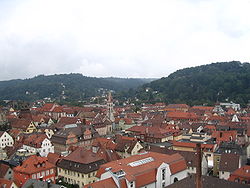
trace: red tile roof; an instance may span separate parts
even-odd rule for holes
[[[11,122],[11,127],[14,128],[25,130],[29,127],[28,126],[33,122],[31,120],[21,119],[13,119]]]
[[[243,180],[249,182],[250,180],[250,166],[246,165],[236,170],[231,174],[229,179],[227,180],[231,181],[235,181],[235,179],[239,179],[241,181]]]
[[[206,111],[211,111],[215,108],[214,107],[204,106],[194,106],[190,108],[195,109]]]
[[[167,108],[184,108],[188,109],[190,107],[186,104],[169,104],[168,106],[167,104]]]
[[[97,137],[99,138],[96,138],[93,142],[92,146],[100,146],[106,149],[109,149],[114,150],[116,146],[116,145],[112,139],[105,138],[101,137]]]
[[[31,135],[28,136],[30,137],[26,137],[23,142],[23,144],[36,148],[41,148],[41,146],[42,142],[48,137],[44,134],[33,134]]]
[[[84,188],[118,188],[116,185],[116,184],[113,179],[114,178],[108,178],[101,181],[99,181],[89,184],[85,185]]]
[[[224,141],[225,142],[234,141],[236,140],[237,132],[236,130],[231,130],[229,131],[213,131],[212,134],[212,138],[216,138],[216,142],[220,142]]]
[[[44,105],[41,109],[41,110],[47,112],[45,111],[49,112],[47,111],[52,111],[52,110],[56,105],[53,103],[48,103],[44,104]]]
[[[142,118],[142,114],[138,113],[128,113],[126,114],[127,118],[136,119],[141,119]]]
[[[153,126],[154,127],[141,126],[134,126],[126,130],[127,131],[133,132],[136,134],[146,134],[150,137],[157,138],[166,138],[164,137],[169,136],[180,131],[180,130],[175,129],[171,129],[168,127],[163,128],[165,127]]]
[[[61,106],[56,106],[52,111],[52,112],[57,113],[62,113],[63,111],[63,107]]]
[[[35,155],[31,155],[33,156],[28,157],[21,165],[14,168],[14,171],[23,173],[27,174],[31,174],[42,171],[50,169],[55,168],[55,167],[56,166],[51,163],[49,163],[47,157],[42,157]]]
[[[72,108],[68,107],[67,108],[63,108],[63,112],[66,112],[66,114],[74,114],[75,112],[76,111]]]
[[[78,147],[78,148],[63,159],[67,160],[72,161],[80,163],[87,164],[101,160],[103,159],[98,155],[99,154],[94,153],[90,150],[86,150],[86,149],[82,147]]]
[[[150,184],[156,181],[156,177],[157,171],[156,169],[149,169],[148,171],[144,173],[139,175],[136,178],[136,182],[135,180],[136,187],[144,187],[142,186]],[[146,177],[148,178],[145,178]]]
[[[121,170],[125,172],[125,178],[129,181],[137,180],[137,176],[139,178],[138,181],[140,182],[141,186],[146,185],[145,182],[148,181],[152,182],[156,181],[155,171],[162,163],[166,163],[169,164],[170,168],[172,174],[185,170],[187,168],[186,163],[183,157],[179,154],[168,155],[152,152],[145,152],[147,153],[137,154],[139,155],[134,155],[130,157],[107,163],[101,166],[97,173],[97,175],[99,178],[104,171],[105,173],[105,169],[111,167],[111,171],[115,173]],[[147,162],[143,163],[136,163],[136,162],[141,160],[145,160],[146,159],[151,159]],[[143,178],[143,174],[144,175],[148,174],[147,178]],[[136,164],[135,166],[132,164]],[[143,181],[144,179],[144,183],[143,185]]]
[[[187,112],[168,112],[167,115],[168,118],[177,119],[193,119],[195,120],[199,118],[200,117],[195,114],[196,113]]]
[[[77,122],[81,122],[81,119],[77,117],[61,117],[58,122],[59,123],[66,125],[67,124],[76,124]]]
[[[55,165],[56,165],[56,164],[61,158],[61,156],[59,154],[55,153],[50,153],[47,155],[48,161],[49,162]]]
[[[192,148],[196,148],[196,143],[189,142],[185,142],[171,141],[174,147],[175,146],[185,147]],[[201,144],[201,148],[204,149],[211,149],[209,150],[213,151],[215,145],[213,144]]]

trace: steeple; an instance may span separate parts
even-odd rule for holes
[[[114,111],[113,106],[114,106],[113,102],[113,98],[112,97],[111,92],[109,92],[107,102],[107,116],[113,123],[115,120],[114,115]]]

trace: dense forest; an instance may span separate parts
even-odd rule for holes
[[[214,63],[180,70],[173,73],[168,76],[144,85],[136,91],[134,91],[133,95],[136,95],[138,102],[138,99],[143,102],[159,102],[161,101],[169,103],[186,103],[191,105],[198,104],[213,104],[217,102],[231,101],[236,102],[242,104],[247,104],[250,99],[250,63],[243,63],[236,61],[231,62]]]
[[[0,82],[0,100],[20,100],[31,101],[48,97],[57,100],[63,98],[70,102],[89,99],[90,97],[102,95],[103,91],[114,90],[114,98],[118,99],[121,104],[126,101],[132,102],[136,104],[161,102],[170,103],[185,103],[192,105],[213,104],[217,102],[233,101],[245,105],[250,101],[250,63],[232,62],[212,63],[212,64],[182,69],[175,72],[166,77],[157,80],[149,79],[117,78],[103,78],[87,77],[80,74],[66,74],[46,76],[42,75],[30,79],[3,81]]]
[[[19,100],[30,101],[47,97],[54,98],[58,99],[63,96],[71,100],[81,100],[85,99],[89,97],[96,96],[102,89],[113,90],[116,92],[126,91],[130,89],[136,88],[148,82],[152,81],[152,79],[144,79],[122,78],[112,78],[114,77],[105,78],[87,77],[80,74],[62,74],[58,75],[49,75],[51,76],[40,75],[33,78],[21,80],[21,79],[16,80],[4,81],[0,81],[0,100]]]

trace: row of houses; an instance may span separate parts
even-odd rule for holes
[[[0,147],[3,143],[0,153],[4,162],[13,172],[12,180],[18,181],[17,186],[23,186],[29,178],[33,179],[54,182],[58,180],[81,187],[86,186],[97,187],[101,185],[108,187],[165,187],[183,179],[197,172],[197,156],[196,145],[200,142],[202,150],[202,175],[211,176],[230,181],[237,181],[241,183],[248,183],[248,178],[243,178],[238,175],[243,171],[247,171],[247,159],[250,158],[249,133],[249,110],[240,108],[236,105],[217,105],[213,107],[196,106],[190,107],[184,104],[176,104],[166,105],[162,103],[151,105],[144,105],[140,111],[136,113],[132,111],[132,106],[116,107],[112,104],[112,98],[109,94],[107,107],[70,107],[53,104],[46,104],[40,108],[33,108],[19,111],[11,110],[6,113],[6,118],[13,129],[3,132],[0,138]],[[32,173],[28,176],[17,174],[24,170],[23,166],[34,162],[23,162],[33,157],[36,162],[33,166],[41,167],[47,163],[54,165],[53,178],[46,175],[47,170],[36,173]],[[142,182],[142,176],[150,176],[151,180],[147,182]],[[174,158],[183,161],[175,165]],[[168,161],[160,160],[165,157]],[[162,173],[166,174],[163,180]],[[234,164],[229,160],[234,159]]]

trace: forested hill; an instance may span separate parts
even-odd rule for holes
[[[212,103],[226,101],[231,101],[243,104],[247,104],[250,99],[250,63],[243,63],[236,61],[231,62],[214,63],[180,70],[173,73],[168,76],[144,85],[144,86],[137,90],[137,98],[138,98],[145,102],[149,101],[154,102],[163,101],[169,103],[178,103],[199,104]]]
[[[6,100],[4,99],[15,100],[23,100],[30,101],[36,99],[41,99],[46,97],[57,98],[63,95],[72,100],[78,100],[94,96],[100,91],[100,88],[117,91],[125,91],[131,88],[135,88],[153,80],[151,79],[144,79],[122,78],[112,78],[114,77],[104,78],[87,77],[80,74],[61,74],[59,75],[53,75],[47,76],[41,75],[33,78],[21,80],[17,80],[3,81],[0,82],[0,100]]]

